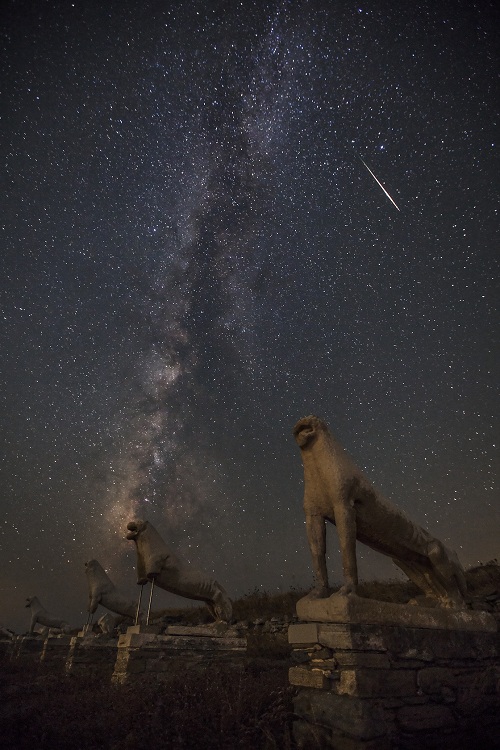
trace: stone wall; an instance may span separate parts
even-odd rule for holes
[[[6,643],[5,657],[21,664],[29,664],[54,673],[61,672],[96,677],[119,684],[144,678],[160,681],[177,668],[184,669],[205,668],[215,662],[243,669],[247,652],[247,641],[240,630],[225,625],[221,627],[211,626],[168,626],[160,635],[154,626],[133,626],[117,639],[100,636],[82,631],[78,636],[50,636],[46,638],[38,636],[19,636]]]
[[[65,669],[68,674],[98,677],[109,682],[113,674],[117,655],[117,638],[97,637],[90,635],[80,635],[72,638],[65,665]]]
[[[230,628],[225,627],[219,632],[214,628],[207,627],[169,626],[163,634],[154,633],[154,628],[140,626],[133,626],[128,629],[126,634],[119,636],[117,654],[112,681],[118,684],[144,679],[160,681],[171,674],[173,669],[200,668],[205,669],[214,663],[243,668],[243,658],[246,654],[246,639],[241,637]]]
[[[382,750],[393,748],[404,750],[422,750],[426,748],[466,748],[474,744],[486,748],[500,747],[500,637],[498,632],[459,631],[383,625],[308,622],[289,626],[289,640],[293,647],[292,657],[295,663],[289,673],[290,682],[298,688],[294,703],[294,735],[299,748],[321,747],[342,750]]]

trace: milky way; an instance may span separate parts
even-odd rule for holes
[[[4,454],[2,472],[4,507],[1,529],[0,619],[23,627],[22,599],[33,594],[77,624],[85,608],[84,560],[97,556],[120,586],[134,591],[133,550],[122,536],[130,515],[146,515],[187,558],[215,574],[234,596],[252,589],[311,585],[311,572],[303,522],[301,464],[290,430],[298,418],[314,412],[323,418],[377,485],[416,520],[457,550],[466,566],[497,556],[500,521],[495,456],[498,359],[495,347],[498,210],[495,123],[498,118],[498,60],[494,30],[499,18],[493,3],[452,0],[435,5],[421,1],[403,10],[387,2],[169,3],[43,4],[36,8],[23,1],[6,4],[2,45],[5,88],[2,379]],[[395,575],[392,567],[360,546],[362,575]],[[364,167],[365,161],[393,196],[398,213]],[[330,534],[332,581],[339,577],[334,530]]]

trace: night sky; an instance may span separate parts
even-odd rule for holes
[[[414,0],[238,2],[6,0],[2,10],[3,154],[1,387],[3,451],[0,533],[0,622],[23,632],[29,624],[24,598],[34,595],[73,626],[84,623],[87,598],[84,561],[97,557],[119,588],[136,598],[134,546],[124,539],[125,523],[135,514],[150,519],[170,544],[200,568],[213,573],[234,598],[259,587],[271,591],[313,585],[302,507],[302,463],[291,430],[297,419],[312,413],[322,417],[376,485],[416,521],[456,550],[465,567],[499,556],[500,512],[497,453],[498,279],[498,6],[493,2]],[[359,545],[361,577],[397,577],[393,563]],[[331,581],[340,581],[335,528],[329,534]],[[180,600],[159,590],[155,606],[178,606]]]

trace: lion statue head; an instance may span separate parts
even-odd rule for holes
[[[134,519],[127,524],[127,528],[126,539],[134,541],[137,539],[141,532],[145,530],[148,522],[140,519]]]
[[[310,415],[299,420],[293,428],[293,433],[296,441],[300,448],[303,448],[312,444],[321,432],[322,433],[327,434],[328,430],[326,423],[314,415]]]

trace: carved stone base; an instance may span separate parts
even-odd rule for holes
[[[490,622],[476,612],[467,614],[480,615],[476,631],[471,629],[469,620],[464,629],[446,627],[417,626],[316,621],[290,625],[289,640],[293,648],[292,657],[295,664],[289,671],[290,683],[298,688],[294,703],[294,735],[297,747],[306,750],[315,746],[339,750],[379,750],[397,747],[401,750],[460,749],[471,747],[500,747],[492,742],[500,737],[500,633],[489,630]]]
[[[464,630],[494,632],[498,629],[495,619],[488,613],[479,611],[423,607],[417,605],[392,603],[363,598],[353,594],[347,595],[334,594],[328,598],[316,599],[306,596],[297,602],[297,615],[301,620],[313,622],[376,624],[447,630]]]

